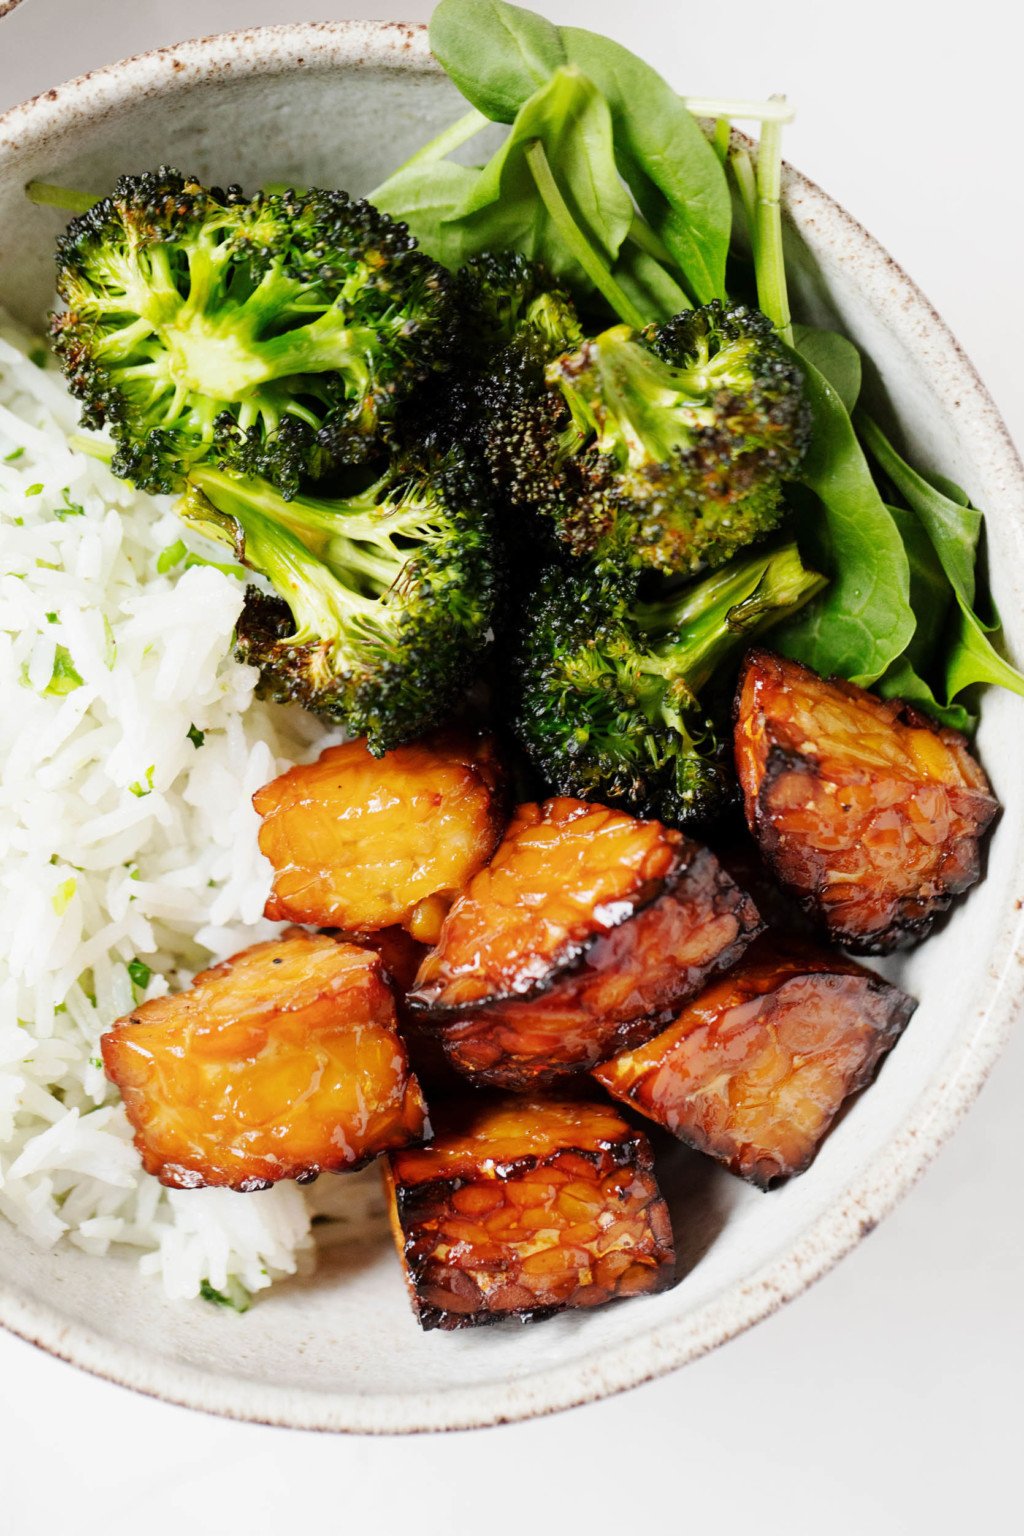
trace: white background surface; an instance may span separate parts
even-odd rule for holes
[[[1019,1469],[1024,1426],[1024,1203],[1020,1191],[1024,1042],[1020,1031],[962,1130],[897,1213],[815,1290],[737,1341],[676,1375],[616,1399],[554,1418],[482,1432],[401,1440],[335,1439],[221,1422],[147,1400],[78,1373],[6,1334],[0,1335],[0,1534],[174,1532],[268,1536],[310,1529],[373,1536],[519,1536],[637,1529],[702,1535],[942,1536],[1021,1530]],[[825,186],[875,233],[936,303],[981,369],[1019,442],[1024,441],[1020,275],[1024,230],[1017,142],[1020,61],[1005,0],[931,1],[729,0],[535,0],[553,19],[603,30],[645,54],[682,89],[701,94],[789,94],[801,113],[787,140],[787,156]],[[425,20],[431,0],[172,0],[26,0],[0,22],[0,108],[118,56],[192,35],[263,22],[362,15]]]

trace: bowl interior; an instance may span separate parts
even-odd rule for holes
[[[639,1380],[700,1353],[771,1309],[831,1264],[910,1182],[976,1090],[1009,1019],[1018,984],[1015,872],[1020,867],[1024,797],[1015,750],[1020,734],[1016,700],[987,695],[979,748],[1007,810],[991,847],[987,879],[921,951],[888,967],[922,1005],[874,1088],[849,1108],[807,1175],[764,1197],[681,1148],[668,1155],[666,1173],[680,1253],[680,1284],[667,1294],[530,1328],[505,1327],[423,1336],[414,1324],[383,1222],[323,1256],[315,1277],[278,1285],[242,1319],[213,1308],[169,1303],[128,1257],[94,1259],[68,1246],[41,1253],[0,1220],[0,1319],[77,1362],[146,1390],[238,1416],[330,1428],[410,1429],[488,1422],[565,1405]],[[408,28],[362,25],[270,29],[165,51],[74,83],[0,121],[0,298],[24,323],[39,324],[51,296],[51,247],[61,216],[28,206],[21,189],[31,176],[104,191],[119,172],[170,162],[215,182],[327,184],[364,192],[461,109],[455,91],[430,64],[421,35]],[[939,320],[878,247],[813,186],[790,174],[786,191],[796,310],[802,319],[840,325],[873,359],[872,389],[879,409],[896,408],[904,437],[919,461],[958,479],[989,512],[990,566],[1011,652],[1024,655],[1021,471],[994,409]],[[362,140],[345,131],[352,121],[375,125]]]

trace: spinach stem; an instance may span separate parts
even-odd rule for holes
[[[722,116],[716,119],[712,141],[712,145],[721,165],[725,168],[728,160],[731,136],[731,123],[727,117]]]
[[[682,285],[685,279],[676,264],[676,260],[662,239],[640,215],[635,212],[626,232],[626,239],[659,265],[677,291],[676,296],[672,302],[680,309],[692,309],[692,302]]]
[[[476,109],[472,109],[415,152],[393,172],[387,177],[388,181],[404,171],[436,162],[443,159],[473,137],[491,121],[486,115]]]
[[[634,212],[630,226],[626,234],[626,240],[658,264],[675,289],[677,294],[672,301],[676,311],[683,309],[691,309],[693,305],[690,297],[682,286],[684,278],[671,253],[654,230],[638,213]]]
[[[753,256],[756,264],[757,258],[757,239],[758,233],[756,216],[757,198],[756,182],[751,158],[746,148],[741,145],[730,150],[729,159],[746,221]]]
[[[557,185],[541,141],[536,138],[526,149],[526,158],[538,192],[551,220],[571,254],[612,308],[625,323],[638,330],[643,329],[647,321],[622,289],[575,220]]]
[[[675,265],[672,255],[653,229],[635,212],[626,236],[640,249],[644,251],[664,266],[671,268]]]
[[[793,340],[784,261],[780,200],[781,188],[781,148],[782,122],[774,121],[763,124],[758,148],[756,182],[756,218],[755,263],[759,306],[775,326],[782,340],[791,347]]]
[[[39,206],[53,207],[72,213],[79,214],[87,212],[100,199],[92,194],[79,192],[37,180],[30,180],[25,187],[25,192],[29,200]]]
[[[787,123],[793,121],[795,111],[783,97],[775,97],[763,102],[734,99],[704,98],[684,96],[680,99],[694,116],[705,118],[725,118],[735,120],[751,120],[763,123]]]

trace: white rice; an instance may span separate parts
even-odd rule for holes
[[[261,917],[270,871],[258,851],[251,792],[294,761],[307,760],[324,743],[324,730],[308,715],[254,699],[255,672],[231,658],[232,631],[242,604],[242,582],[205,564],[157,571],[160,554],[180,542],[199,551],[166,501],[136,493],[101,464],[67,446],[78,414],[57,371],[38,366],[43,348],[0,315],[0,934],[0,1214],[42,1245],[68,1241],[98,1255],[114,1244],[131,1244],[171,1297],[196,1297],[204,1287],[258,1290],[294,1270],[311,1245],[304,1193],[290,1182],[252,1196],[220,1191],[171,1193],[141,1171],[124,1112],[99,1060],[99,1036],[135,1002],[181,986],[196,969],[274,931]],[[139,959],[153,972],[143,989],[134,984],[127,965]]]

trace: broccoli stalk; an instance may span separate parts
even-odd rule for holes
[[[621,805],[672,823],[710,822],[729,797],[729,774],[714,720],[701,701],[708,691],[719,693],[733,659],[749,640],[803,605],[824,585],[824,578],[803,567],[795,544],[739,560],[676,593],[645,601],[638,600],[636,579],[605,567],[582,566],[568,575],[553,569],[542,580],[525,616],[516,662],[516,732],[544,780],[556,791]]]
[[[642,472],[646,466],[692,449],[699,433],[716,425],[716,398],[723,389],[739,399],[755,389],[754,365],[758,339],[754,334],[740,335],[712,354],[708,334],[695,334],[693,352],[680,367],[671,365],[638,341],[627,326],[617,326],[584,343],[577,353],[557,358],[548,368],[548,380],[562,390],[582,443],[592,438],[598,452],[612,456],[620,469]]]
[[[643,707],[649,719],[673,723],[681,713],[699,708],[698,696],[743,643],[798,608],[826,584],[825,578],[803,567],[796,545],[792,542],[775,551],[732,562],[668,600],[634,603],[630,613],[648,648],[639,665]]]
[[[114,192],[72,222],[58,244],[58,290],[68,308],[51,319],[54,343],[72,391],[83,401],[83,425],[110,426],[117,444],[113,470],[151,492],[181,489],[194,464],[227,462],[242,471],[266,476],[288,494],[340,463],[358,462],[379,447],[401,398],[436,365],[448,343],[450,279],[417,249],[404,227],[341,192],[265,192],[248,201],[236,187],[220,192],[165,168],[151,175],[120,178]]]
[[[343,501],[300,496],[288,499],[267,482],[205,467],[194,470],[180,512],[199,531],[230,545],[237,559],[270,580],[277,598],[250,587],[237,631],[239,658],[260,667],[265,690],[275,699],[296,701],[368,736],[371,750],[379,754],[438,723],[455,702],[488,635],[493,608],[495,579],[486,513],[470,469],[455,454],[439,464],[395,466],[364,493]]]
[[[371,328],[343,325],[338,310],[325,306],[312,320],[303,284],[272,269],[241,300],[231,296],[230,246],[202,242],[190,248],[183,241],[181,249],[188,267],[188,297],[183,299],[160,257],[167,254],[158,248],[149,259],[147,288],[133,273],[124,276],[138,288],[133,304],[139,318],[128,327],[108,332],[95,351],[98,357],[110,359],[111,376],[120,381],[133,377],[148,379],[154,392],[209,396],[218,401],[248,403],[257,387],[294,375],[335,370],[345,375],[355,394],[362,395],[372,382],[367,357],[377,343]],[[104,308],[95,305],[97,318],[115,320],[115,303]],[[121,360],[131,352],[146,354],[149,360],[133,365]],[[176,415],[181,402],[171,402],[170,411]]]
[[[372,618],[375,603],[344,585],[326,565],[316,558],[290,528],[259,511],[252,502],[239,503],[232,497],[220,497],[222,505],[233,505],[235,510],[227,515],[194,487],[179,509],[185,521],[201,533],[230,544],[237,558],[269,579],[280,598],[287,604],[294,627],[286,640],[293,666],[302,668],[303,684],[311,697],[334,700],[339,690],[338,650],[349,627]]]
[[[760,312],[743,307],[727,310],[717,301],[641,333],[618,325],[549,361],[540,381],[501,359],[487,394],[484,445],[488,464],[512,504],[536,508],[574,554],[651,567],[670,574],[719,565],[778,524],[784,510],[783,484],[797,473],[811,430],[800,368],[781,345],[770,322]]]

